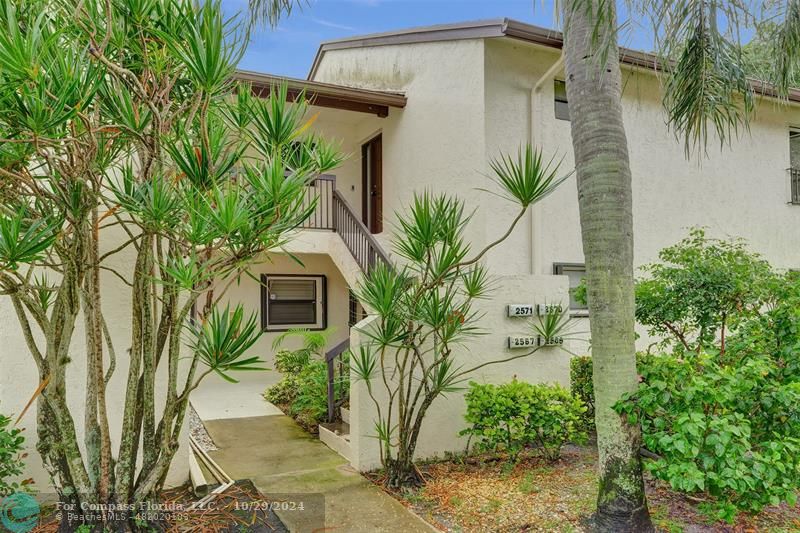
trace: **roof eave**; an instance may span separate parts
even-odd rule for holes
[[[405,107],[407,100],[403,94],[395,92],[387,92],[361,89],[313,81],[276,76],[249,71],[237,70],[234,76],[236,80],[251,84],[254,94],[261,96],[268,96],[273,88],[281,84],[287,84],[287,98],[291,101],[295,101],[302,93],[311,105],[374,114],[381,117],[388,116],[390,107],[397,108]]]
[[[537,26],[511,19],[505,18],[433,26],[354,37],[324,42],[319,47],[308,76],[309,81],[315,77],[325,51],[363,47],[453,40],[507,37],[559,50],[563,47],[563,34],[559,31]],[[653,70],[661,69],[660,59],[656,55],[631,49],[620,47],[620,61],[626,65]],[[772,98],[783,98],[773,85],[757,80],[751,80],[752,86],[757,95]],[[800,89],[790,89],[785,97],[789,102],[800,103]]]

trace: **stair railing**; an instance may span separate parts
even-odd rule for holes
[[[349,371],[345,366],[341,356],[350,348],[350,341],[349,337],[327,352],[325,358],[327,366],[327,422],[334,422],[336,415],[336,410],[343,403],[344,398],[336,399],[336,383],[337,379],[336,374],[337,368],[339,376],[338,379],[341,383],[345,377],[344,372]]]

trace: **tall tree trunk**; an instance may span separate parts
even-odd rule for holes
[[[636,390],[638,381],[636,367],[634,335],[633,229],[631,174],[621,106],[621,82],[614,2],[603,0],[565,0],[562,4],[565,26],[564,54],[583,244],[587,273],[588,299],[590,318],[600,478],[595,525],[598,531],[621,532],[653,531],[646,502],[639,454],[641,435],[639,426],[630,424],[611,409],[624,393]]]

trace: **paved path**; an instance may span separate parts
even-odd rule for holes
[[[210,420],[284,414],[276,407],[263,399],[263,393],[267,388],[280,380],[280,374],[276,372],[241,372],[235,377],[241,381],[237,383],[230,383],[213,373],[205,378],[199,387],[191,394],[191,403],[201,420]]]
[[[209,454],[234,479],[250,479],[262,493],[287,502],[285,510],[278,509],[277,513],[291,531],[300,533],[335,532],[356,532],[429,533],[435,530],[391,497],[352,469],[343,458],[298,426],[291,418],[281,414],[275,415],[204,420],[207,430],[219,449]],[[288,509],[297,505],[302,501],[303,511]]]

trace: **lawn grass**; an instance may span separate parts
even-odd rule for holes
[[[587,520],[595,508],[596,486],[596,453],[591,447],[566,447],[560,461],[549,463],[533,455],[527,455],[512,469],[505,462],[489,456],[459,458],[422,465],[419,469],[427,482],[420,489],[393,494],[439,530],[457,532],[587,532]],[[789,508],[785,505],[768,508],[756,516],[741,514],[733,525],[714,521],[701,511],[698,503],[672,491],[664,484],[648,478],[647,484],[648,500],[652,518],[659,531],[700,533],[735,532],[800,532],[800,506]]]

